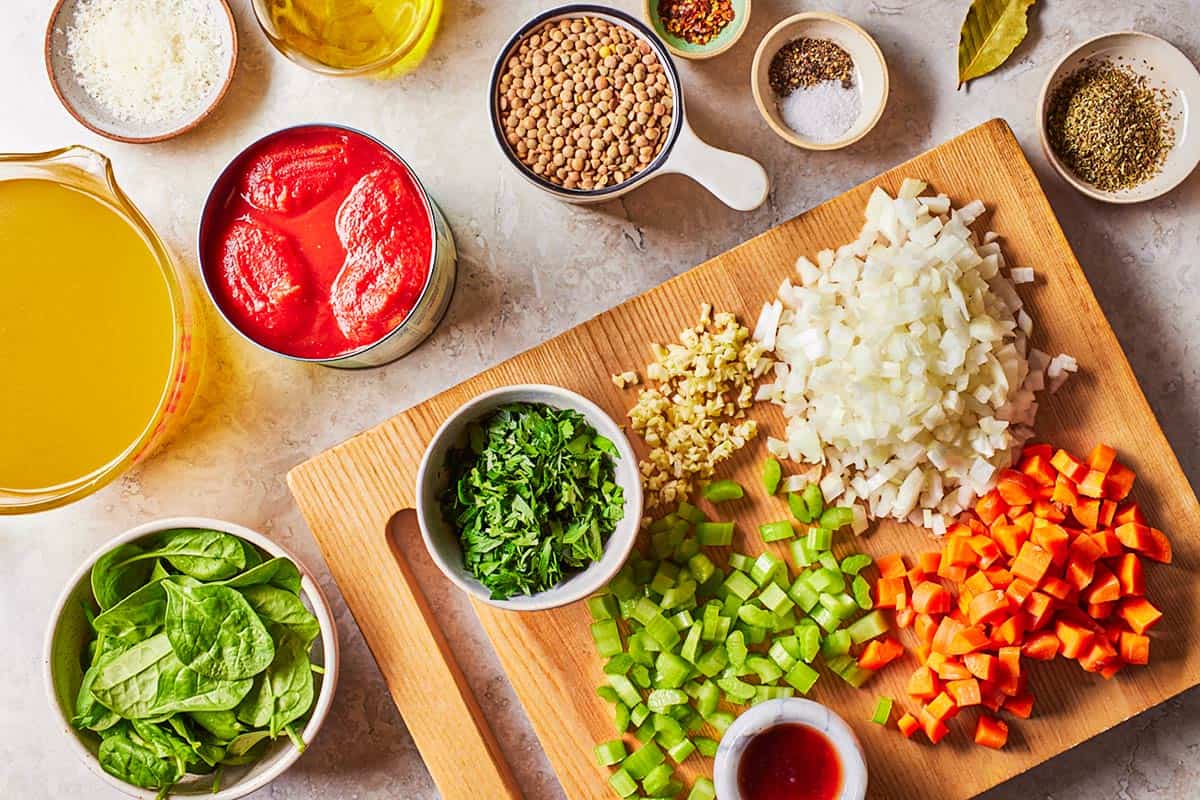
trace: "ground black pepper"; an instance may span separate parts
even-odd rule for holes
[[[771,87],[778,96],[785,97],[798,88],[811,86],[827,81],[840,81],[845,88],[850,88],[853,82],[854,62],[846,51],[831,40],[805,37],[789,41],[776,53],[771,62],[768,75]]]

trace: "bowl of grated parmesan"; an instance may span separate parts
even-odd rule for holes
[[[156,142],[177,136],[196,127],[215,110],[231,83],[237,63],[238,43],[234,18],[226,0],[59,0],[51,15],[45,35],[45,61],[52,88],[68,112],[86,128],[109,139],[130,143]]]

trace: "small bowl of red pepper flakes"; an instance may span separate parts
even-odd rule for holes
[[[726,51],[738,41],[746,29],[751,9],[751,0],[643,0],[644,16],[672,54],[688,59],[707,59]]]

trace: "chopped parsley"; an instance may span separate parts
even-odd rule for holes
[[[443,515],[458,530],[466,569],[490,591],[492,599],[503,600],[513,596],[535,594],[555,587],[568,573],[585,568],[602,557],[604,544],[624,515],[624,491],[614,481],[616,446],[590,426],[579,412],[537,404],[516,403],[501,407],[468,429],[467,446],[449,451],[446,464],[451,478],[441,500]]]

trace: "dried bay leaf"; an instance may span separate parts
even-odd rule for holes
[[[973,0],[961,30],[958,51],[959,86],[989,73],[1005,62],[1027,34],[1027,10],[1037,0]]]

